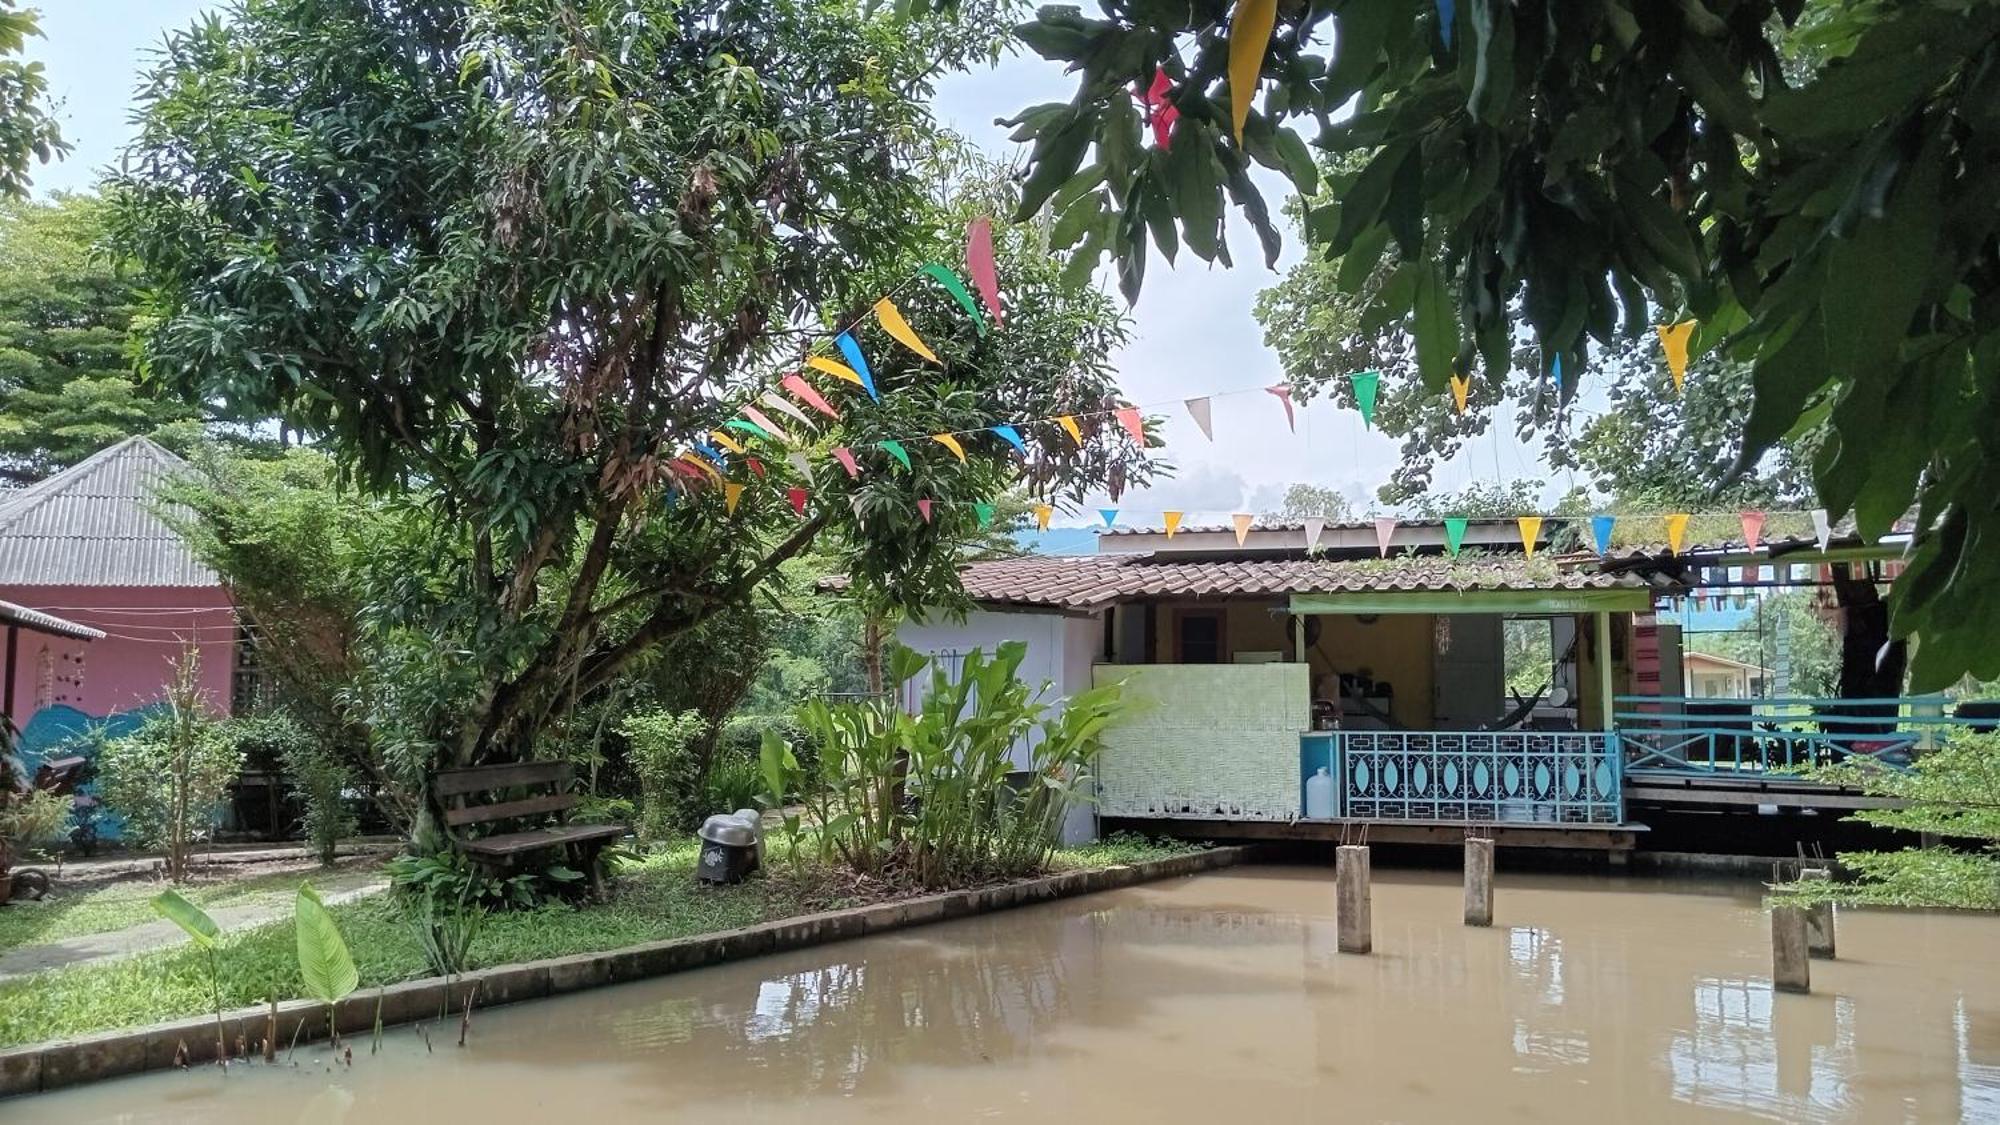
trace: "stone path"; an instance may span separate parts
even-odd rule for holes
[[[23,946],[0,954],[0,981],[74,964],[104,961],[187,942],[186,934],[172,922],[162,919],[124,929],[75,937],[45,944]],[[224,932],[290,918],[295,905],[291,893],[273,893],[269,898],[235,905],[214,907],[207,911]],[[315,886],[329,904],[351,901],[386,889],[389,880],[378,869],[313,875]]]

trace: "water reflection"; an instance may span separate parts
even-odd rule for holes
[[[1769,941],[1753,897],[1661,893],[1649,883],[1502,877],[1498,927],[1472,930],[1458,924],[1458,887],[1450,876],[1377,873],[1375,955],[1355,958],[1335,952],[1331,879],[1323,870],[1269,869],[1214,875],[834,946],[484,1014],[470,1051],[427,1056],[413,1040],[333,1077],[317,1072],[232,1075],[227,1082],[163,1075],[35,1101],[53,1120],[396,1121],[432,1111],[489,1122],[587,1117],[603,1122],[728,1114],[761,1120],[955,1121],[974,1116],[1208,1122],[1245,1118],[1448,1121],[1519,1116],[1541,1122],[1706,1119],[1723,1112],[1793,1120],[2000,1120],[2000,974],[1989,955],[2000,921],[1954,916],[1843,916],[1843,962],[1815,966],[1815,995],[1774,996],[1763,976]]]

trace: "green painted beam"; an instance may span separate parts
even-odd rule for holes
[[[1477,589],[1458,591],[1362,591],[1293,595],[1288,609],[1294,614],[1386,615],[1403,614],[1468,614],[1630,612],[1649,612],[1653,606],[1653,592],[1646,588],[1620,588],[1563,590]]]

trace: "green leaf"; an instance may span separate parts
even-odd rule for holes
[[[1414,305],[1416,347],[1420,378],[1427,389],[1437,392],[1445,389],[1452,374],[1459,343],[1457,322],[1446,284],[1437,265],[1433,263],[1418,268]]]
[[[309,997],[328,1004],[336,1003],[359,987],[358,971],[331,914],[318,894],[309,884],[301,884],[297,895],[294,920],[300,973]]]
[[[1474,0],[1470,15],[1474,36],[1474,76],[1466,106],[1475,118],[1490,123],[1498,121],[1505,113],[1513,94],[1515,37],[1513,17],[1507,0]]]
[[[154,910],[163,917],[179,926],[199,948],[212,949],[220,939],[220,929],[211,917],[176,891],[168,889],[150,900]]]
[[[1033,156],[1033,167],[1023,187],[1021,201],[1015,216],[1017,221],[1033,216],[1047,199],[1074,176],[1091,141],[1097,118],[1096,112],[1072,108],[1066,117],[1045,131],[1037,140]]]
[[[1406,141],[1386,147],[1374,157],[1346,191],[1338,196],[1340,215],[1339,226],[1329,247],[1332,254],[1344,255],[1362,231],[1378,223],[1402,163],[1416,152],[1415,141]]]

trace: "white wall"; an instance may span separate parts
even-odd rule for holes
[[[1098,616],[1081,617],[1050,613],[1015,613],[980,610],[968,613],[961,623],[937,617],[922,624],[905,622],[897,630],[898,641],[917,652],[947,662],[977,648],[991,654],[1001,643],[1014,640],[1025,642],[1028,648],[1018,673],[1020,679],[1034,688],[1045,682],[1052,683],[1050,703],[1091,686],[1093,661],[1101,646],[1103,619]],[[1062,838],[1065,844],[1087,842],[1096,836],[1096,809],[1091,803],[1077,802],[1066,815]],[[1025,769],[1029,763],[1028,744],[1016,748],[1014,766]]]

